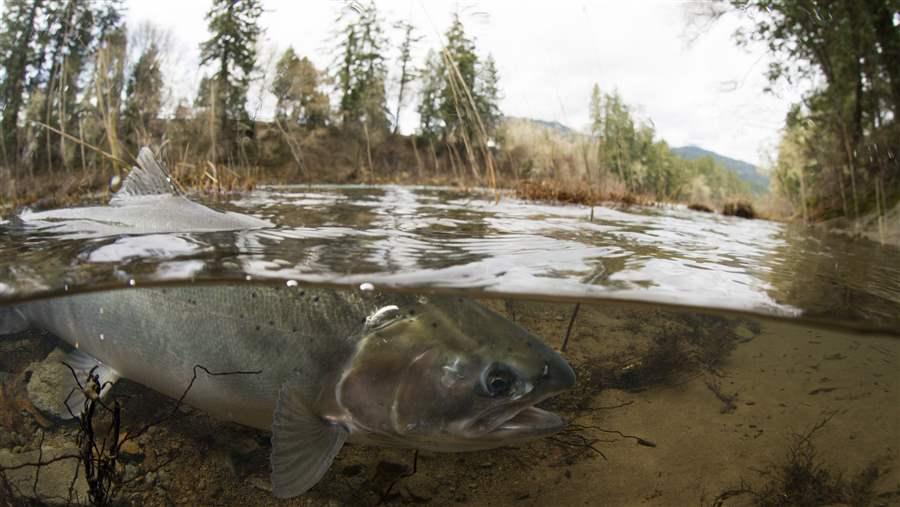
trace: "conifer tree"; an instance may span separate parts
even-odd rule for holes
[[[133,68],[127,84],[125,109],[124,113],[126,128],[129,134],[132,151],[140,145],[145,144],[149,141],[150,125],[152,121],[158,118],[162,107],[163,93],[163,76],[161,68],[160,50],[156,42],[151,42],[139,57]]]
[[[501,118],[499,107],[499,77],[494,60],[490,56],[481,64],[475,50],[474,40],[467,35],[461,20],[457,13],[445,35],[445,44],[438,56],[434,53],[430,53],[423,72],[423,86],[419,108],[421,131],[427,135],[439,135],[447,142],[464,142],[494,135]]]
[[[338,18],[338,24],[342,26],[339,33],[341,42],[338,49],[337,70],[337,88],[340,95],[339,112],[343,127],[354,128],[364,124],[369,131],[386,131],[389,126],[385,94],[386,72],[383,50],[387,44],[375,4],[371,1],[362,7],[355,3],[345,7]]]
[[[106,41],[108,35],[122,29],[122,0],[101,0],[90,2],[75,0],[46,0],[45,9],[36,30],[34,74],[29,77],[28,92],[38,103],[29,105],[33,118],[65,133],[72,134],[80,120],[77,112],[81,109],[78,104],[86,80],[84,74],[91,71],[90,64],[97,51]],[[52,169],[56,165],[69,166],[77,151],[64,135],[56,135],[48,129],[42,133],[43,149],[37,149],[35,165]]]
[[[421,75],[422,83],[420,93],[420,99],[417,110],[420,120],[420,131],[423,135],[433,138],[441,128],[441,122],[438,112],[438,99],[444,83],[443,68],[440,56],[432,49],[427,54]]]
[[[307,57],[299,58],[292,48],[288,48],[283,54],[276,65],[276,71],[270,90],[277,99],[275,112],[277,119],[286,120],[292,125],[304,126],[312,128],[324,126],[328,115],[328,97],[318,89],[319,81],[319,72]]]
[[[475,95],[477,99],[478,113],[484,127],[489,134],[495,132],[500,123],[502,116],[499,106],[499,102],[501,98],[499,87],[499,75],[497,70],[495,61],[492,55],[488,56],[479,70],[478,77],[476,84]]]
[[[23,104],[29,70],[36,62],[37,56],[33,48],[37,33],[36,25],[44,7],[44,0],[6,0],[5,5],[6,12],[0,25],[0,65],[5,70],[0,76],[0,130],[2,137],[0,146],[5,163],[16,163],[18,156],[17,130],[19,114]]]
[[[217,140],[223,149],[223,154],[226,158],[234,152],[235,142],[249,120],[246,109],[247,93],[252,73],[256,65],[256,41],[261,32],[258,21],[263,9],[259,0],[213,0],[213,4],[206,17],[212,37],[200,45],[201,55],[201,65],[211,64],[216,70],[212,77],[201,83],[201,97],[204,93],[215,92],[212,96],[207,95],[206,104],[214,103],[216,118]]]
[[[466,34],[460,18],[457,12],[454,16],[450,27],[445,35],[446,42],[442,54],[443,58],[445,82],[440,94],[438,109],[444,124],[444,140],[453,140],[460,139],[474,129],[475,120],[470,113],[471,107],[468,101],[469,96],[476,90],[476,82],[478,58],[475,52],[474,41]]]
[[[403,38],[399,48],[399,55],[400,75],[398,83],[399,86],[397,98],[397,103],[394,116],[394,121],[393,134],[397,133],[399,127],[400,115],[404,102],[406,88],[408,84],[414,80],[416,76],[416,72],[412,64],[411,53],[413,45],[422,39],[413,35],[414,30],[414,26],[407,22],[401,22],[396,25],[403,33]]]

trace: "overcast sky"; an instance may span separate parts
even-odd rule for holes
[[[760,162],[760,150],[773,148],[789,104],[799,98],[799,90],[781,88],[777,97],[763,92],[768,59],[762,47],[741,50],[730,37],[739,20],[725,17],[691,45],[686,42],[684,4],[676,0],[606,1],[507,1],[377,0],[377,5],[386,22],[387,33],[397,39],[398,32],[389,27],[396,20],[411,20],[424,38],[419,44],[417,62],[429,48],[437,48],[453,12],[459,10],[468,33],[475,37],[477,49],[481,55],[493,54],[498,66],[503,97],[501,109],[507,115],[557,121],[580,130],[587,126],[590,89],[595,82],[604,90],[615,89],[644,117],[652,119],[659,135],[673,146],[693,144],[754,163]],[[290,46],[323,69],[333,61],[334,21],[341,3],[335,0],[298,1],[264,0],[265,12],[261,20],[266,46],[280,51]],[[173,68],[181,69],[166,76],[179,90],[193,90],[202,74],[197,65],[198,44],[208,36],[204,16],[210,2],[195,0],[129,0],[127,17],[130,27],[145,20],[172,31],[177,51]],[[408,132],[417,125],[412,103],[403,115],[402,128]]]

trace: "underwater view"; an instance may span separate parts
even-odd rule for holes
[[[0,4],[0,506],[405,506],[900,507],[900,0],[507,1],[461,0],[3,0]]]
[[[900,250],[794,226],[700,213],[676,206],[595,207],[528,203],[493,191],[391,186],[272,186],[202,204],[175,191],[148,151],[109,204],[22,213],[4,222],[0,244],[1,330],[0,490],[10,504],[267,505],[288,497],[296,505],[462,504],[469,505],[896,505],[900,500],[900,379],[899,374]]]

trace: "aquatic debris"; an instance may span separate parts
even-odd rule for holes
[[[712,213],[715,211],[708,206],[698,203],[692,203],[687,206],[688,209],[695,211],[707,213]]]
[[[826,505],[872,505],[878,496],[874,489],[875,483],[883,474],[880,460],[875,460],[849,478],[841,472],[821,461],[813,441],[815,434],[827,425],[838,412],[831,412],[804,433],[795,433],[790,438],[790,442],[780,463],[773,463],[756,471],[765,482],[760,486],[754,486],[743,479],[737,487],[720,492],[708,506],[713,507],[723,507],[729,499],[749,495],[752,505],[760,507],[812,507]]]
[[[757,214],[752,204],[748,201],[739,200],[726,203],[723,207],[722,214],[728,216],[736,216],[741,218],[750,219],[757,218]]]
[[[712,380],[705,380],[705,384],[710,391],[715,395],[718,400],[722,402],[722,406],[720,409],[720,413],[724,414],[733,412],[737,407],[734,402],[740,394],[736,392],[729,395],[722,390],[721,383],[717,378]]]

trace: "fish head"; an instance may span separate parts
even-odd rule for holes
[[[413,303],[390,307],[392,315],[367,330],[343,376],[336,393],[349,425],[359,441],[437,451],[459,451],[485,449],[512,444],[553,433],[563,428],[565,423],[558,415],[535,407],[537,403],[568,389],[575,384],[575,374],[566,361],[530,332],[480,304],[464,298],[442,296],[416,299]]]

